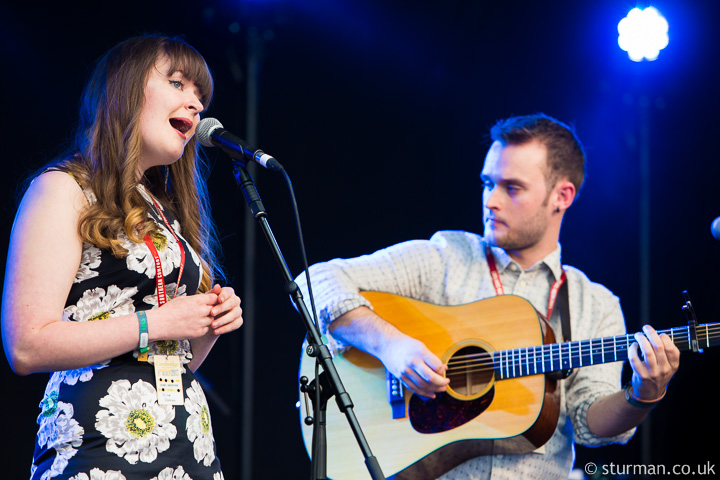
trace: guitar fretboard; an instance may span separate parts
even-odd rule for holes
[[[636,341],[633,334],[559,343],[494,352],[491,356],[496,379],[506,379],[548,373],[594,365],[627,360],[630,346]],[[720,344],[720,323],[698,325],[696,329],[699,349]],[[659,331],[659,334],[666,333],[681,352],[691,348],[691,332],[688,326]]]

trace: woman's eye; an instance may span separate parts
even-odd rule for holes
[[[173,87],[181,89],[183,87],[183,83],[182,81],[174,80],[169,80],[169,82]]]

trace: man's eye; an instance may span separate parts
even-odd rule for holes
[[[491,189],[494,187],[494,183],[492,181],[488,180],[483,180],[482,183],[484,188]]]

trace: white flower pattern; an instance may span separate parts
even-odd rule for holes
[[[111,317],[134,313],[134,307],[132,298],[138,291],[136,287],[130,287],[121,289],[114,285],[109,285],[107,290],[98,287],[91,290],[86,291],[76,304],[68,306],[65,311],[69,316],[71,320],[78,321],[92,321],[105,319]]]
[[[186,250],[186,254],[189,252],[192,258],[193,263],[200,265],[201,263],[199,257],[193,248],[188,245],[188,247]],[[181,233],[181,228],[180,223],[176,220],[172,221],[172,226],[175,231],[177,235],[185,240]]]
[[[74,282],[79,283],[88,279],[98,276],[99,272],[95,270],[101,263],[101,250],[96,247],[84,242],[83,247],[81,260]]]
[[[200,384],[195,380],[193,380],[190,387],[186,391],[186,398],[184,404],[185,408],[189,415],[186,424],[186,428],[188,439],[193,442],[193,451],[195,460],[202,463],[206,466],[210,466],[215,459],[213,436],[211,421],[206,398]]]
[[[156,218],[154,223],[159,231],[151,237],[158,254],[164,276],[168,277],[174,270],[180,266],[181,257],[177,254],[180,249],[174,235],[170,231],[161,218]],[[128,269],[146,275],[150,278],[156,278],[156,268],[154,258],[145,243],[133,243],[125,238],[124,245],[130,244],[129,253],[126,260]],[[154,201],[143,185],[137,189],[150,205],[153,211],[157,210]],[[175,219],[171,223],[177,235],[180,236],[179,224]],[[189,249],[195,263],[199,265],[199,260],[195,252]]]
[[[176,437],[177,429],[172,422],[175,416],[174,407],[157,405],[157,393],[153,385],[141,380],[132,385],[128,380],[119,380],[112,383],[107,395],[100,399],[99,405],[106,408],[97,412],[95,428],[107,438],[106,447],[107,451],[118,455],[133,465],[139,461],[149,463],[155,460],[158,454],[168,449],[170,445],[170,441]]]
[[[119,471],[113,470],[109,470],[106,472],[98,468],[94,468],[90,471],[90,475],[84,473],[80,473],[70,478],[69,480],[126,480],[126,477]]]
[[[62,473],[67,465],[69,459],[77,453],[77,449],[82,443],[84,430],[74,417],[74,409],[71,404],[60,401],[56,383],[49,383],[45,396],[40,405],[41,412],[38,418],[39,429],[37,441],[40,446],[55,450],[56,454],[51,467],[40,476],[42,480],[50,479]]]
[[[78,381],[85,382],[89,381],[92,377],[94,368],[103,368],[102,364],[97,366],[86,367],[78,369],[58,372],[62,382],[71,385],[75,385]]]
[[[163,224],[158,224],[159,233],[152,235],[152,239],[159,256],[164,276],[169,276],[180,264],[180,257],[174,254],[178,249],[176,240]],[[156,270],[154,258],[145,243],[134,243],[127,240],[132,245],[126,258],[127,268],[131,270],[145,275],[149,278],[156,278]]]
[[[39,405],[40,409],[40,413],[37,419],[37,423],[40,427],[38,431],[37,438],[38,443],[42,445],[49,443],[49,440],[57,436],[55,420],[57,413],[57,404],[59,400],[59,393],[60,375],[56,371],[51,377],[46,386],[43,398]]]
[[[171,283],[165,285],[166,293],[168,301],[174,298],[179,297],[186,296],[187,287],[184,283],[178,287],[176,283]],[[145,296],[143,299],[144,302],[155,307],[159,306],[158,304],[157,289],[154,294]]]
[[[150,480],[193,480],[184,470],[182,466],[178,466],[175,470],[171,467],[168,467],[162,470],[157,477],[154,477]]]

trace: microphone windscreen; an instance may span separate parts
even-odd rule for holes
[[[215,147],[211,140],[211,135],[213,130],[217,128],[223,128],[222,124],[215,118],[208,117],[203,119],[200,121],[196,130],[198,141],[202,146],[207,147]]]

